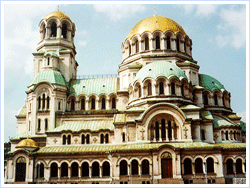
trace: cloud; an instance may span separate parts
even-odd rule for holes
[[[242,117],[241,121],[247,122],[246,121],[246,111],[242,111],[244,112],[240,112],[236,114],[240,117]]]
[[[217,7],[217,5],[215,4],[196,4],[198,5],[190,4],[186,4],[188,5],[184,5],[185,14],[189,14],[194,13],[195,16],[209,17],[213,14],[216,13]]]
[[[84,47],[87,45],[87,42],[83,40],[81,41],[80,42],[79,40],[78,45]]]
[[[143,12],[146,10],[146,6],[144,5],[131,5],[117,4],[113,5],[109,4],[95,4],[93,5],[96,12],[103,13],[107,15],[111,20],[115,22],[128,17],[132,16],[137,13],[139,12]]]
[[[219,35],[217,37],[216,35],[216,40],[217,44],[220,48],[224,47],[226,44],[227,46],[227,44],[229,40],[229,38],[225,36]]]

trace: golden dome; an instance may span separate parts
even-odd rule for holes
[[[69,19],[70,21],[70,18],[64,13],[59,11],[56,11],[52,12],[45,17],[45,20],[47,20],[52,17],[56,17],[61,20],[64,19]]]
[[[145,32],[149,32],[152,33],[155,31],[161,31],[164,33],[167,31],[171,31],[176,34],[177,33],[179,32],[183,34],[185,38],[186,34],[182,27],[177,23],[171,19],[170,19],[166,17],[154,15],[154,16],[144,19],[138,23],[132,28],[127,36],[127,38],[131,38],[135,35],[137,34],[140,35]]]
[[[16,147],[17,148],[38,148],[38,146],[36,142],[34,140],[27,137],[27,139],[24,139],[19,142]]]

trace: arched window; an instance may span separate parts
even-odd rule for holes
[[[42,108],[41,107],[41,97],[39,95],[38,100],[38,109]]]
[[[91,110],[95,110],[95,99],[93,97],[91,100]]]
[[[43,94],[42,103],[42,107],[44,110],[45,106],[45,94]]]
[[[177,38],[176,41],[176,50],[179,51],[180,51],[180,46],[179,41],[180,43],[179,38]]]
[[[140,99],[141,95],[141,86],[139,84],[138,89],[138,96]]]
[[[131,55],[131,46],[130,43],[128,49],[129,47],[129,55]]]
[[[82,140],[81,143],[84,144],[85,144],[85,135],[83,135],[81,136]]]
[[[87,134],[86,139],[86,144],[89,144],[90,143],[90,139],[89,136],[90,138],[89,134]]]
[[[63,135],[63,145],[66,145],[66,135]]]
[[[105,136],[105,143],[109,143],[109,135],[107,133]]]
[[[74,111],[75,109],[75,100],[73,99],[71,99],[71,111]]]
[[[49,130],[48,129],[48,119],[45,119],[45,131]]]
[[[62,35],[64,39],[67,39],[67,26],[68,25],[64,24],[62,26]]]
[[[120,162],[120,175],[127,175],[127,161],[123,160]]]
[[[172,138],[172,128],[171,121],[168,121],[168,139],[171,140]]]
[[[51,25],[51,37],[56,37],[57,35],[57,26],[55,22],[54,21]]]
[[[106,99],[104,98],[102,98],[101,109],[106,109]]]
[[[201,158],[197,158],[195,161],[195,173],[203,173],[203,163]]]
[[[81,167],[82,173],[82,177],[89,177],[89,164],[86,162],[85,161],[82,165],[82,169]]]
[[[201,140],[206,140],[205,134],[205,130],[201,130]]]
[[[58,110],[61,110],[61,102],[58,102]]]
[[[188,158],[184,160],[184,172],[185,176],[187,174],[192,174],[192,163],[190,159]]]
[[[68,137],[67,144],[70,145],[71,143],[71,135],[68,135]]]
[[[136,53],[140,52],[139,51],[139,43],[137,39],[135,42]]]
[[[145,159],[145,160],[142,161],[142,175],[148,175],[149,173],[149,161]]]
[[[226,98],[224,93],[222,98],[223,106],[225,106],[225,99],[226,101],[225,97]]]
[[[217,94],[214,94],[214,103],[217,107],[218,104],[218,101]]]
[[[116,109],[116,98],[112,98],[112,109]]]
[[[62,162],[61,169],[61,177],[68,177],[68,165],[65,161],[63,164]]]
[[[208,105],[208,94],[205,94],[203,95],[204,105]]]
[[[122,133],[122,141],[125,142],[125,133]]]
[[[38,119],[38,128],[37,128],[39,132],[41,129],[41,121],[42,120]]]
[[[162,138],[164,140],[166,140],[166,128],[165,119],[163,119],[161,120],[161,124]]]
[[[183,97],[184,95],[184,84],[182,84],[181,87],[181,93]]]
[[[148,91],[148,96],[152,95],[152,87],[151,83],[148,83],[148,89],[147,87]]]
[[[48,57],[47,62],[48,67],[50,63],[50,57]]]
[[[242,170],[242,160],[241,159],[237,159],[236,162],[236,172],[237,174],[242,173],[243,173]]]
[[[149,38],[147,36],[145,39],[145,50],[149,50]]]
[[[50,177],[58,177],[58,167],[57,163],[52,163],[50,169]]]
[[[103,176],[110,176],[110,164],[108,162],[104,162],[102,166],[102,172]]]
[[[232,159],[228,159],[226,162],[227,175],[228,174],[234,174],[233,165],[233,160]]]
[[[85,99],[81,99],[81,110],[85,110]]]
[[[138,161],[136,160],[132,160],[131,166],[132,164],[132,168],[131,171],[132,169],[131,174],[134,175],[138,175]]]
[[[100,143],[103,144],[104,142],[104,135],[102,133],[100,136]]]
[[[98,162],[94,162],[92,165],[92,177],[99,177],[99,163]]]
[[[186,52],[186,42],[184,42],[184,52]]]
[[[78,169],[79,167],[77,163],[75,161],[71,166],[71,177],[78,177]]]
[[[171,94],[174,95],[175,95],[175,83],[173,82],[171,82]]]
[[[171,44],[170,37],[168,35],[166,42],[168,51],[170,48],[171,50]]]
[[[225,136],[226,134],[226,140],[229,140],[229,134],[227,130]]]
[[[43,178],[44,176],[44,165],[45,164],[41,163],[37,165],[37,178]]]
[[[214,173],[214,162],[213,158],[209,157],[206,161],[207,173]]]
[[[163,82],[160,82],[159,85],[159,94],[164,94],[164,86]]]
[[[155,129],[156,133],[155,131],[156,135],[156,140],[159,140],[159,122],[157,120],[155,123]]]
[[[156,38],[156,49],[160,49],[160,37],[158,35]]]

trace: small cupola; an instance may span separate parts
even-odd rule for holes
[[[37,143],[32,139],[29,138],[29,136],[27,136],[27,139],[24,139],[19,142],[16,147],[17,148],[24,148],[29,150],[33,150],[37,148],[39,148]]]
[[[48,52],[44,53],[43,63],[43,67],[46,68],[51,68],[57,70],[59,69],[59,56],[54,52]]]

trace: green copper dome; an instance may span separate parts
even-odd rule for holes
[[[199,74],[199,85],[205,88],[204,89],[204,90],[208,90],[213,91],[217,89],[219,89],[222,93],[225,89],[224,85],[222,85],[219,81],[212,77],[208,75],[203,74]]]
[[[60,72],[59,71],[51,70],[53,69],[49,69],[47,70],[43,70],[38,73],[33,79],[30,85],[34,85],[38,84],[42,82],[45,82],[51,84],[56,84],[66,86],[66,84],[64,78]]]
[[[185,74],[179,67],[172,63],[163,61],[156,61],[158,62],[153,62],[149,64],[148,64],[139,70],[139,72],[137,73],[135,78],[134,81],[142,81],[146,78],[151,78],[155,80],[156,79],[159,77],[166,77],[168,80],[171,76],[175,76],[181,80],[184,78],[188,80]]]

